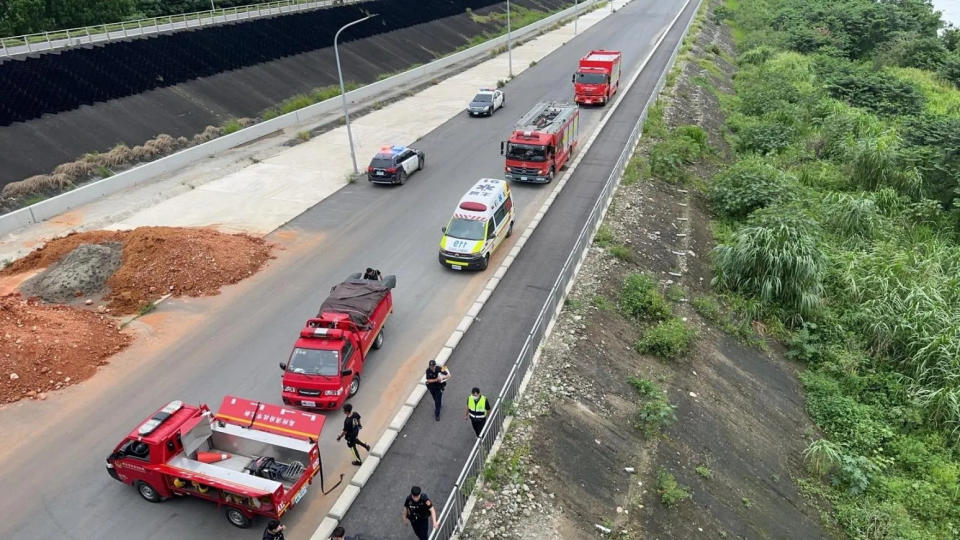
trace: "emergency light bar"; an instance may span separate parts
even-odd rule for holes
[[[462,209],[472,211],[476,211],[480,212],[484,211],[488,208],[485,204],[478,202],[467,201],[465,202],[461,202],[459,206]]]
[[[168,405],[158,412],[150,419],[144,422],[138,429],[138,434],[141,436],[145,436],[151,433],[172,415],[183,407],[183,402],[179,400],[175,400],[170,402]]]
[[[308,326],[301,331],[301,337],[308,338],[343,339],[343,329],[335,329],[314,327]]]

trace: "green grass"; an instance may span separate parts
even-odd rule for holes
[[[660,497],[661,503],[668,508],[672,508],[686,500],[690,499],[691,495],[688,488],[678,483],[673,474],[662,468],[658,471],[657,480],[657,491]]]
[[[671,311],[659,288],[657,281],[648,274],[634,273],[626,278],[622,287],[618,303],[621,310],[624,314],[637,320],[661,320],[671,316]]]
[[[634,426],[648,436],[653,434],[676,421],[675,406],[669,403],[665,393],[657,383],[647,379],[630,376],[627,381],[629,385],[633,387],[639,397],[638,410],[634,418]]]
[[[227,135],[235,132],[242,128],[239,123],[236,119],[232,119],[224,123],[221,127],[221,131],[222,135]]]
[[[632,261],[633,257],[632,251],[628,247],[621,245],[614,245],[609,248],[610,254],[617,259],[626,262]]]
[[[905,37],[893,26],[906,15],[906,4],[891,3],[889,18],[877,22],[876,31],[904,41],[867,40],[852,45],[861,35],[843,24],[817,36],[809,31],[835,4],[825,0],[727,0],[721,18],[733,21],[732,33],[740,51],[733,95],[719,99],[740,165],[725,166],[710,185],[710,205],[718,219],[712,225],[717,244],[713,257],[723,305],[713,295],[693,298],[693,309],[727,331],[749,328],[754,319],[762,321],[769,333],[783,340],[791,358],[807,367],[801,376],[808,412],[820,435],[804,452],[813,479],[801,479],[807,493],[826,499],[829,517],[843,535],[855,538],[960,538],[960,455],[956,451],[960,426],[960,378],[956,377],[960,347],[960,201],[955,201],[960,187],[956,149],[960,147],[960,89],[944,83],[934,71],[885,65],[889,58],[909,59],[913,46],[937,37],[931,29]],[[842,19],[874,5],[870,0],[851,0],[828,16]],[[747,509],[755,503],[745,497],[741,502]]]
[[[698,465],[695,469],[696,473],[703,478],[708,480],[713,478],[713,473],[711,469],[705,465]]]
[[[642,337],[635,344],[635,349],[641,353],[654,355],[662,359],[674,360],[680,357],[688,352],[693,341],[697,336],[697,332],[687,326],[680,319],[672,318],[661,322],[645,331]]]
[[[599,246],[605,248],[614,245],[615,239],[612,231],[605,225],[600,225],[594,238],[594,243]]]

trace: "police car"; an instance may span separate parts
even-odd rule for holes
[[[425,164],[425,157],[424,152],[400,145],[384,146],[373,158],[367,169],[368,180],[373,183],[404,184],[408,176],[416,171],[422,170]]]
[[[503,92],[498,89],[483,88],[479,90],[470,103],[467,108],[468,113],[472,116],[486,115],[491,116],[496,110],[504,106],[505,98]]]

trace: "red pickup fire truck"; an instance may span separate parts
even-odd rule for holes
[[[288,361],[280,364],[282,371],[282,399],[285,404],[314,409],[336,409],[358,391],[361,375],[367,355],[371,348],[379,349],[384,341],[383,327],[393,308],[391,289],[395,287],[396,276],[387,276],[381,280],[365,280],[355,274],[332,289],[330,294],[321,306],[317,316],[308,320],[301,331]]]
[[[578,70],[573,76],[575,99],[576,103],[589,104],[603,104],[609,101],[618,88],[621,74],[621,51],[593,50],[580,60]]]
[[[106,461],[107,472],[115,479],[135,487],[143,498],[151,502],[159,502],[172,496],[191,496],[211,501],[226,509],[226,518],[235,526],[245,528],[250,526],[255,515],[278,519],[303,498],[315,475],[319,472],[323,492],[323,475],[317,442],[325,420],[324,415],[234,397],[226,395],[216,415],[205,405],[193,406],[176,400],[157,411],[129,433],[115,448]]]
[[[568,160],[578,144],[579,126],[579,110],[576,104],[552,102],[540,102],[520,118],[506,144],[501,141],[501,154],[505,154],[505,177],[509,180],[536,183],[549,183]]]

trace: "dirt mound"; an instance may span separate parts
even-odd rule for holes
[[[0,297],[0,401],[11,402],[27,397],[45,399],[45,392],[73,384],[92,375],[98,366],[106,363],[106,359],[127,346],[132,338],[119,331],[115,322],[110,318],[86,310],[65,306],[50,306],[23,300],[17,296]]]
[[[107,280],[109,307],[114,314],[133,313],[147,303],[155,300],[168,293],[175,295],[202,296],[218,294],[221,286],[238,282],[256,272],[270,257],[270,247],[261,239],[242,234],[226,234],[207,229],[160,227],[143,227],[129,231],[96,231],[77,233],[52,240],[2,271],[0,275],[11,275],[36,269],[50,267],[83,244],[100,244],[117,243],[122,245],[122,264]]]
[[[37,296],[48,302],[68,303],[74,298],[96,294],[103,289],[108,279],[120,266],[122,258],[122,244],[115,242],[99,244],[81,244],[67,255],[58,263],[24,283],[19,290],[27,297]]]

